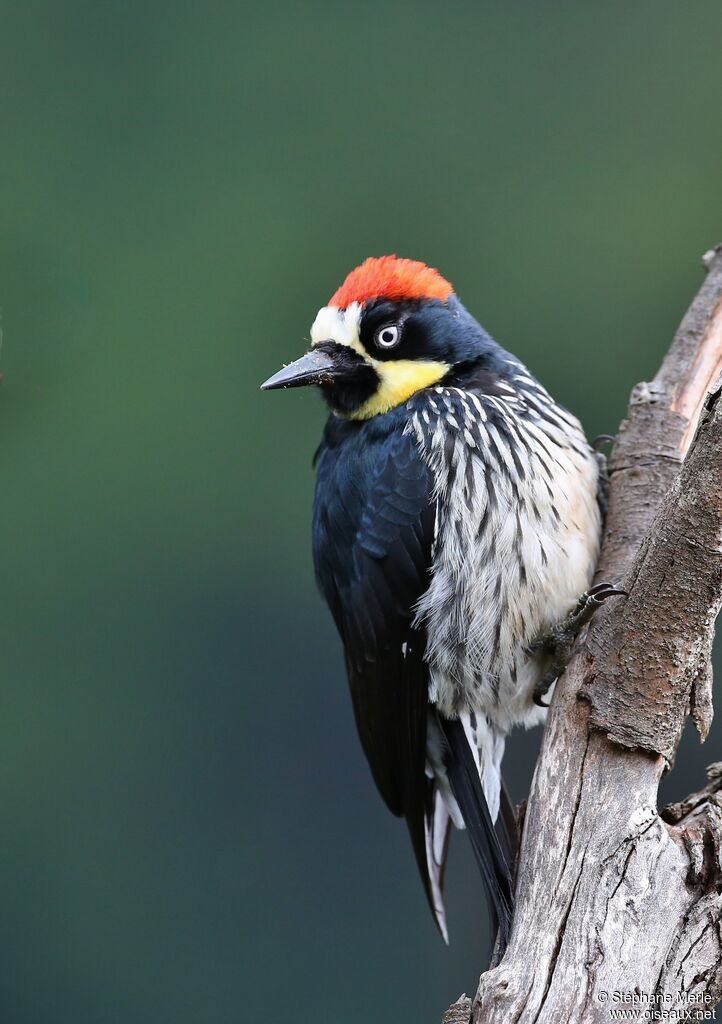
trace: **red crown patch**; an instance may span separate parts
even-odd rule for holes
[[[344,309],[354,302],[362,303],[368,299],[385,298],[394,301],[409,299],[435,299],[446,301],[453,292],[452,286],[434,269],[421,262],[392,256],[368,257],[362,264],[350,272],[343,283],[331,297],[329,305]]]

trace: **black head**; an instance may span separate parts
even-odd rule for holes
[[[277,373],[262,385],[263,390],[317,384],[332,410],[345,418],[368,419],[401,404],[418,391],[452,379],[499,349],[457,299],[446,281],[425,265],[388,256],[366,262],[352,272],[328,304],[319,311],[311,330],[312,347],[309,353]]]

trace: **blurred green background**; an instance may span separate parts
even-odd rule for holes
[[[303,350],[312,318],[347,272],[366,255],[396,252],[438,265],[473,312],[582,418],[591,435],[616,428],[632,384],[651,376],[702,276],[700,254],[722,238],[722,7],[716,2],[556,3],[416,3],[95,3],[3,3],[0,13],[0,292],[2,333],[0,563],[2,567],[0,725],[0,1018],[4,1024],[186,1024],[252,1021],[436,1022],[451,999],[473,988],[488,947],[483,893],[463,836],[454,843],[447,883],[452,946],[444,948],[427,913],[404,829],[383,809],[357,744],[337,639],[312,582],[309,536],[313,454],[325,413],[313,393],[259,394],[258,383]],[[701,782],[702,765],[720,756],[718,729],[703,749],[689,736],[667,794],[680,794]],[[525,795],[539,734],[521,734],[512,743],[505,769],[515,798]]]

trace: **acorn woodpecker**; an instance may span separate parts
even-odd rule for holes
[[[519,360],[499,346],[462,305],[449,284],[436,270],[416,261],[389,256],[368,259],[350,273],[312,323],[310,351],[262,384],[264,390],[317,384],[331,412],[315,460],[317,475],[313,515],[313,553],[317,579],[341,635],[358,731],[377,786],[390,810],[407,822],[427,896],[442,935],[447,939],[442,887],[450,824],[468,830],[505,946],[513,907],[510,867],[515,845],[515,819],[499,773],[507,734],[514,725],[531,726],[543,720],[546,706],[541,698],[563,668],[576,633],[604,598],[621,592],[606,585],[589,590],[600,546],[599,463],[577,419],[556,403]]]

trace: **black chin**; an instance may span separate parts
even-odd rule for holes
[[[353,349],[333,342],[325,342],[316,346],[316,350],[325,352],[334,359],[334,379],[320,384],[321,393],[331,410],[343,416],[351,416],[375,394],[380,384],[380,379],[374,368]]]

